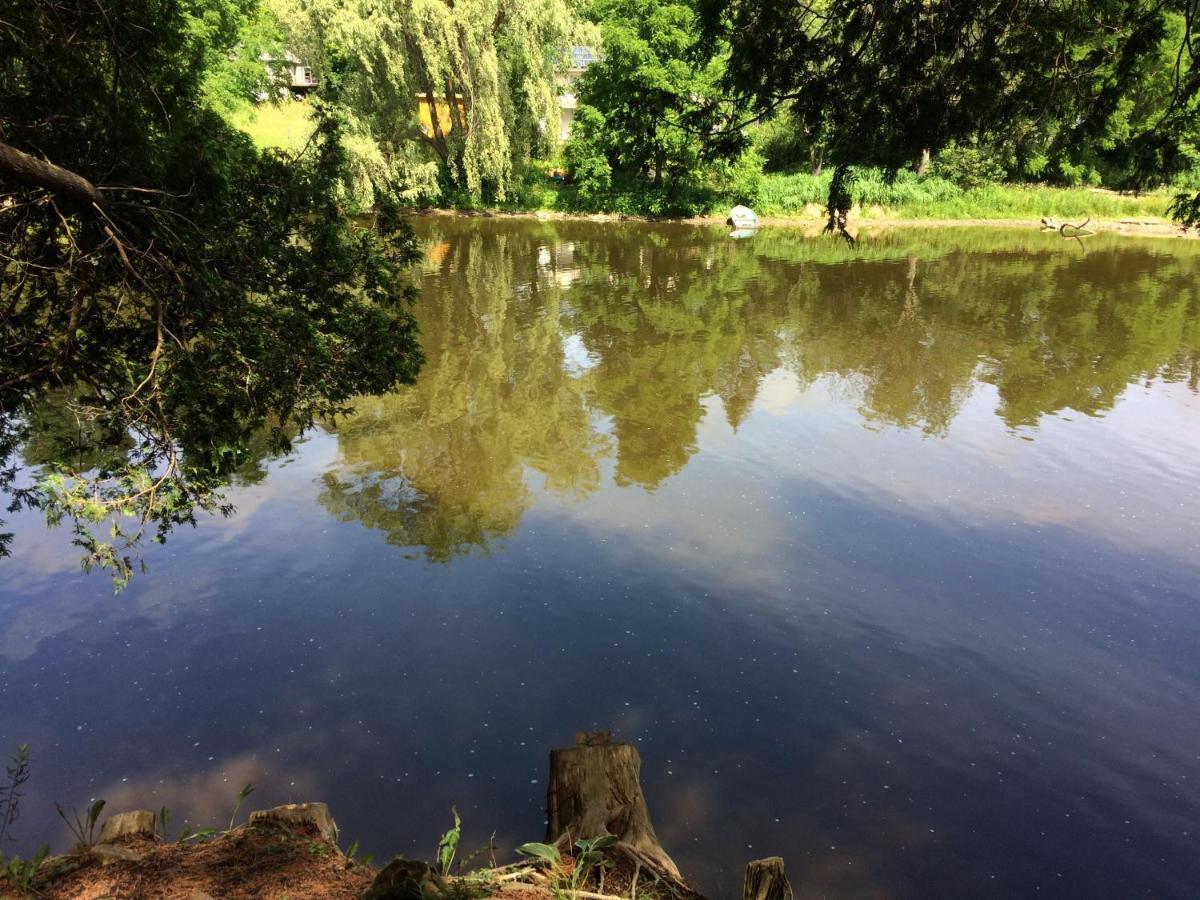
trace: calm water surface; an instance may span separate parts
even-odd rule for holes
[[[112,808],[169,805],[178,819],[218,825],[243,783],[259,785],[251,805],[328,798],[345,836],[377,854],[430,855],[456,803],[471,847],[541,838],[547,753],[582,729],[609,727],[640,746],[650,807],[667,850],[710,893],[734,895],[746,859],[782,853],[802,897],[1196,897],[1200,882],[1200,245],[1095,237],[1084,246],[1029,232],[911,231],[864,237],[859,248],[768,230],[745,242],[692,227],[429,220],[417,223],[427,250],[419,309],[428,364],[415,387],[359,402],[354,415],[307,436],[292,455],[247,469],[231,494],[237,516],[206,521],[145,554],[149,570],[116,598],[103,575],[82,575],[67,533],[17,515],[14,558],[0,564],[0,747],[29,741],[37,758],[17,849],[67,839],[52,807],[104,796]]]

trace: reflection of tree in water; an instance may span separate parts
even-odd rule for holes
[[[539,473],[548,489],[568,497],[583,497],[600,484],[599,460],[608,441],[595,430],[583,399],[584,381],[569,374],[564,355],[560,287],[551,266],[539,265],[536,234],[475,233],[451,242],[424,283],[419,315],[427,364],[417,384],[404,392],[359,400],[354,413],[336,423],[343,465],[326,476],[322,500],[337,516],[384,530],[392,544],[421,547],[431,560],[443,560],[475,548],[484,549],[513,530],[530,501],[525,472]]]
[[[1038,235],[908,232],[862,241],[857,250],[795,234],[763,233],[750,242],[732,242],[708,229],[448,222],[433,225],[419,312],[428,363],[416,385],[392,395],[366,399],[337,428],[343,462],[327,475],[323,500],[336,515],[384,530],[393,544],[422,548],[433,561],[489,546],[512,531],[533,499],[527,479],[540,477],[548,489],[566,498],[582,498],[599,487],[603,460],[611,459],[615,483],[652,490],[683,467],[696,451],[704,398],[718,396],[734,429],[745,421],[766,376],[782,367],[806,386],[820,380],[851,396],[868,422],[944,434],[977,383],[992,383],[1000,396],[997,414],[1011,427],[1036,424],[1041,416],[1067,408],[1094,415],[1111,407],[1131,380],[1152,377],[1194,381],[1200,358],[1200,300],[1195,275],[1200,254],[1177,246],[1160,254],[1142,244],[1115,244],[1081,257]]]

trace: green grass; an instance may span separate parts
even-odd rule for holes
[[[915,219],[1036,219],[1044,216],[1079,221],[1083,219],[1156,218],[1165,219],[1172,192],[1160,191],[1137,196],[1081,187],[1073,188],[1000,183],[991,183],[971,188],[962,188],[942,178],[930,177],[920,179],[905,171],[889,184],[878,171],[867,170],[852,187],[853,198],[868,212]],[[763,176],[755,209],[761,214],[771,216],[805,215],[814,213],[811,205],[823,208],[829,185],[830,172],[819,176],[804,174],[770,174]]]
[[[230,114],[230,121],[234,126],[248,134],[260,149],[273,148],[294,151],[302,150],[314,130],[309,105],[303,101],[285,101],[278,103],[265,103],[245,106]]]

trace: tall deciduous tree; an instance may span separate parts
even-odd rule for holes
[[[1126,101],[1144,76],[1146,61],[1158,55],[1175,16],[1186,22],[1174,49],[1170,94],[1160,115],[1137,124],[1141,130],[1126,139],[1140,183],[1163,177],[1187,162],[1181,150],[1200,89],[1200,73],[1190,64],[1196,51],[1193,34],[1200,8],[1196,0],[1049,0],[979,3],[962,0],[902,0],[886,3],[851,0],[787,0],[768,4],[750,0],[704,0],[709,41],[728,40],[732,46],[727,85],[745,99],[753,115],[763,115],[789,100],[802,128],[826,135],[831,160],[837,167],[829,202],[831,227],[843,222],[850,196],[850,166],[862,164],[899,168],[949,143],[1054,118],[1065,141],[1102,143],[1116,121],[1130,122]]]
[[[145,532],[160,538],[200,508],[221,508],[220,486],[256,442],[278,449],[317,416],[334,413],[352,396],[413,379],[420,361],[404,269],[416,256],[412,235],[386,214],[375,231],[353,228],[336,201],[346,169],[337,120],[324,114],[306,156],[262,155],[205,104],[202,84],[214,41],[232,40],[246,3],[189,0],[28,0],[6,6],[0,25],[0,487],[55,521],[71,521],[87,562],[111,568],[119,582],[131,573],[130,547]],[[51,391],[66,392],[82,439],[109,452],[43,452],[38,469],[19,479],[19,446]]]
[[[410,172],[412,144],[422,144],[433,155],[444,179],[476,198],[505,199],[510,189],[515,164],[527,160],[538,135],[557,122],[555,68],[566,63],[571,43],[587,42],[593,33],[579,19],[581,0],[281,0],[275,8],[290,30],[296,49],[318,66],[324,79],[338,82],[340,101],[387,162],[392,176],[402,179]],[[418,95],[425,95],[430,115],[427,130],[418,128]]]

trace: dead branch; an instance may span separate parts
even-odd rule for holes
[[[101,195],[92,183],[74,172],[40,159],[4,143],[0,143],[0,173],[6,174],[32,186],[44,188],[56,194],[88,205],[101,203]]]

